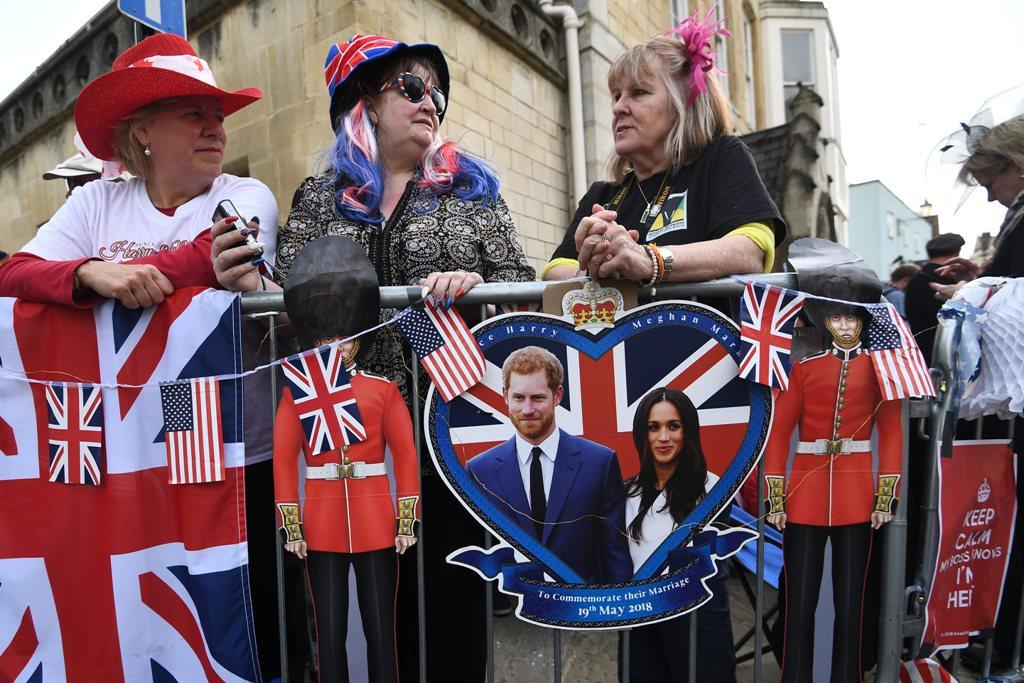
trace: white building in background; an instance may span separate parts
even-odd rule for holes
[[[760,54],[763,82],[768,85],[763,87],[764,119],[761,127],[768,128],[786,123],[790,114],[786,104],[801,83],[816,92],[823,100],[820,119],[820,139],[825,143],[819,161],[823,166],[824,175],[831,180],[827,191],[832,200],[837,241],[848,244],[849,195],[846,180],[846,161],[842,151],[838,95],[837,66],[839,51],[827,10],[822,2],[795,2],[791,0],[764,0],[759,3],[760,27]]]

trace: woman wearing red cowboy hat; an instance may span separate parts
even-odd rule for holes
[[[278,205],[264,183],[221,173],[226,141],[222,118],[263,97],[259,88],[246,88],[232,92],[218,88],[207,64],[182,37],[161,33],[132,46],[116,59],[110,72],[97,77],[81,92],[75,107],[76,124],[86,148],[99,159],[120,161],[137,178],[125,183],[94,183],[75,194],[0,271],[0,295],[86,307],[103,298],[115,298],[130,309],[158,304],[177,287],[192,285],[221,286],[232,289],[255,289],[258,285],[250,249],[230,218],[210,226],[217,203],[227,198],[260,228],[266,259],[273,261]],[[234,250],[211,262],[211,227],[232,233]]]
[[[443,139],[438,129],[447,108],[450,82],[446,60],[437,45],[400,43],[379,35],[358,36],[329,48],[324,73],[330,96],[330,120],[337,136],[327,171],[300,183],[289,217],[280,234],[277,267],[284,275],[305,243],[328,234],[350,237],[368,251],[382,285],[422,284],[426,295],[447,306],[482,281],[527,281],[535,279],[534,269],[528,265],[493,171],[483,163]],[[430,680],[483,680],[485,660],[483,590],[465,590],[465,571],[447,564],[444,556],[456,548],[480,543],[480,529],[435,475],[422,477],[425,515],[439,522],[425,547],[427,644]],[[413,552],[402,556],[398,622],[401,665],[404,678],[416,678],[416,566]],[[396,380],[408,400],[410,387],[401,345],[394,336],[381,334],[368,350],[362,364],[368,372]],[[395,312],[385,310],[381,319],[389,319]]]
[[[229,199],[260,233],[265,259],[273,262],[278,213],[275,197],[262,182],[221,173],[226,143],[223,118],[263,97],[256,87],[230,92],[218,87],[207,64],[182,37],[160,33],[132,46],[116,59],[110,72],[96,78],[82,90],[75,107],[76,124],[86,148],[99,159],[119,161],[136,177],[124,183],[97,181],[78,189],[35,237],[0,269],[0,295],[83,307],[112,297],[131,309],[159,304],[178,287],[197,285],[255,290],[261,278],[243,234],[232,227],[233,217],[211,224],[217,203]],[[273,498],[271,433],[273,420],[267,400],[249,400],[245,409],[247,516],[253,608],[261,668],[266,677],[276,676],[277,640],[273,516],[268,512]],[[244,328],[246,366],[251,367],[264,331],[255,334]],[[257,397],[270,396],[265,377],[247,377],[245,391]],[[212,231],[224,235],[211,261]],[[264,285],[277,288],[268,278]]]

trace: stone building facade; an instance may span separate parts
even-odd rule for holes
[[[488,160],[499,172],[504,192],[529,259],[541,267],[561,238],[579,198],[573,196],[565,44],[561,23],[545,15],[537,0],[187,0],[189,36],[198,53],[209,62],[222,87],[258,86],[267,93],[263,100],[227,118],[226,172],[260,178],[276,195],[284,218],[294,189],[303,178],[323,168],[324,154],[332,144],[322,67],[328,46],[358,33],[379,33],[412,42],[431,41],[444,48],[452,72],[451,107],[441,133]],[[17,251],[62,204],[64,187],[39,179],[42,173],[73,153],[73,103],[86,82],[107,71],[116,55],[131,44],[134,27],[110,3],[0,104],[0,250]],[[579,30],[586,184],[603,177],[612,146],[611,99],[605,82],[609,65],[625,49],[666,28],[693,9],[686,0],[572,0],[582,25]],[[763,122],[765,84],[760,82],[758,1],[720,0],[706,4],[732,29],[734,37],[718,46],[737,133],[750,132]]]

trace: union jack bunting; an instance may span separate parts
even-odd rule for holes
[[[312,455],[318,455],[365,439],[366,435],[349,375],[344,364],[344,357],[339,346],[331,346],[304,353],[282,363],[286,386],[290,391]]]
[[[934,396],[935,392],[927,366],[911,331],[907,324],[890,303],[870,307],[873,318],[866,335],[866,346],[873,363],[881,391],[887,400],[929,396]]]
[[[479,382],[484,375],[485,363],[480,347],[457,310],[435,307],[431,301],[427,300],[423,309],[413,309],[398,318],[395,323],[403,333],[444,400],[448,402]]]
[[[224,449],[219,384],[216,378],[196,378],[188,381],[162,384],[160,389],[165,428],[165,443],[168,459],[169,480],[170,484],[206,483],[224,480]]]
[[[47,414],[47,437],[49,449],[49,482],[100,486],[103,468],[103,419],[100,388],[95,385],[54,383],[45,387]]]
[[[740,306],[742,360],[739,366],[739,376],[750,381],[784,390],[788,388],[788,377],[791,366],[790,354],[795,320],[803,305],[804,296],[795,291],[754,282],[747,282]]]

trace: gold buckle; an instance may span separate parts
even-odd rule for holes
[[[842,453],[843,446],[845,439],[834,439],[826,441],[826,454],[831,455],[838,455]]]
[[[348,463],[346,464],[339,465],[340,473],[340,478],[345,479],[352,479],[356,478],[355,473],[354,463]]]

